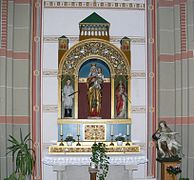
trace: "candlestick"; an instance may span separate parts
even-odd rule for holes
[[[77,135],[80,135],[80,124],[78,124],[77,127]]]
[[[110,146],[114,146],[113,139],[114,135],[111,135],[111,141]]]
[[[64,146],[63,139],[63,134],[61,134],[60,137],[60,142],[59,146]]]
[[[77,137],[78,141],[79,142],[75,145],[77,146],[81,146],[80,141],[80,137],[79,139],[80,135],[77,135],[78,139]]]
[[[129,124],[127,124],[127,136],[130,134],[129,129]]]
[[[115,126],[111,125],[111,133],[110,133],[112,137],[114,134],[114,127]]]
[[[126,146],[130,146],[129,140],[129,136],[131,135],[127,135],[127,141]]]

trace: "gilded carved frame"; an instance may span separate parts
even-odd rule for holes
[[[121,50],[114,45],[109,42],[105,40],[92,38],[92,39],[82,40],[70,48],[63,56],[60,62],[58,72],[58,124],[79,124],[92,123],[96,124],[100,123],[111,124],[123,124],[131,122],[131,102],[129,103],[128,108],[128,119],[114,119],[114,97],[115,96],[114,91],[115,87],[114,82],[114,77],[118,75],[126,75],[128,78],[128,98],[131,99],[131,74],[130,68],[131,62]],[[66,119],[61,118],[61,82],[62,76],[68,74],[73,75],[75,80],[74,85],[75,91],[78,91],[78,75],[79,69],[83,63],[92,58],[97,58],[105,62],[108,66],[110,70],[111,74],[111,119],[98,119],[98,122],[94,119],[78,119],[78,94],[75,94],[74,108],[75,110],[75,117]],[[83,49],[86,53],[80,53]]]

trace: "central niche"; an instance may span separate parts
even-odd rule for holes
[[[78,94],[79,92],[78,101],[78,119],[88,119],[92,118],[101,119],[110,119],[111,117],[111,82],[110,78],[111,76],[110,69],[106,63],[103,60],[99,59],[91,58],[93,59],[89,59],[82,64],[79,70],[78,79]]]

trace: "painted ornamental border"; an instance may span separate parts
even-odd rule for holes
[[[42,111],[45,113],[57,113],[58,111],[58,105],[56,104],[43,104]],[[132,106],[132,114],[145,114],[146,112],[146,106],[142,105],[143,106]]]
[[[117,2],[78,2],[54,1],[45,1],[44,4],[44,8],[93,8],[116,9],[120,9],[137,10],[145,10],[145,4],[143,3],[135,3]]]
[[[62,35],[47,35],[43,37],[44,44],[45,43],[54,43],[58,42],[58,38]],[[128,37],[131,39],[131,43],[138,44],[143,44],[144,46],[146,39],[145,41],[145,37],[138,37],[132,36],[134,37]],[[120,40],[124,37],[122,36],[111,36],[110,38],[110,42],[113,43],[120,43]],[[72,43],[79,41],[79,37],[74,35],[66,35],[64,36],[68,37],[69,41]]]

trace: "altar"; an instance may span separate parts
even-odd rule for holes
[[[91,159],[90,161],[91,154],[49,154],[46,150],[43,155],[43,164],[47,165],[48,166],[52,166],[53,171],[57,173],[57,180],[75,180],[73,179],[67,179],[66,176],[67,170],[68,172],[67,167],[71,166],[75,168],[75,167],[86,166],[87,168],[90,167]],[[137,170],[138,169],[138,165],[147,163],[147,158],[144,153],[143,151],[142,153],[124,154],[108,154],[109,158],[110,166],[124,166],[124,170],[125,176],[123,174],[123,176],[120,180],[124,179],[125,180],[132,180],[133,178],[133,172]],[[88,180],[89,180],[89,171],[88,173]]]
[[[65,36],[59,37],[58,42],[59,43],[58,47],[58,117],[57,121],[58,125],[58,138],[62,145],[65,138],[71,136],[76,140],[84,142],[91,142],[91,145],[94,141],[105,142],[114,141],[116,135],[121,134],[130,142],[131,137],[131,61],[130,38],[124,36],[120,41],[121,47],[119,48],[110,42],[110,23],[102,17],[94,12],[80,22],[79,25],[80,32],[79,37],[79,41],[71,47],[69,47],[69,39]]]
[[[123,166],[125,176],[122,175],[124,179],[131,180],[133,172],[137,170],[139,165],[147,162],[146,156],[138,144],[131,143],[131,127],[132,123],[131,110],[131,39],[125,36],[120,39],[120,49],[110,41],[110,23],[102,17],[94,12],[80,22],[79,25],[80,33],[78,42],[70,47],[69,40],[65,35],[58,38],[58,116],[57,120],[58,128],[58,139],[57,143],[52,145],[44,152],[43,159],[43,165],[52,166],[53,171],[57,172],[57,180],[67,180],[68,167],[79,166],[90,167],[92,151],[91,148],[94,143],[103,143],[106,147],[106,154],[110,157],[109,162],[111,167]],[[124,144],[116,144],[120,142]],[[76,179],[80,177],[73,177]],[[70,144],[76,142],[72,145]]]

